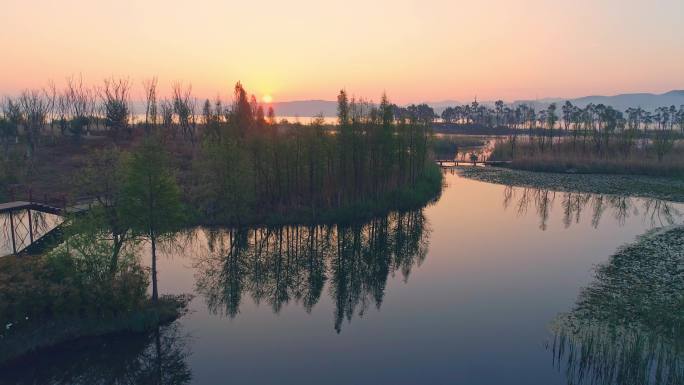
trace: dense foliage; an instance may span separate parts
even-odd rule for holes
[[[27,258],[9,257],[3,258],[0,278],[0,324],[3,328],[3,335],[8,335],[27,326],[38,325],[52,319],[68,317],[84,317],[105,318],[141,309],[147,301],[146,291],[148,286],[147,273],[130,254],[122,257],[113,276],[109,270],[111,251],[110,245],[87,236],[74,236],[44,257]]]
[[[338,97],[339,128],[335,131],[326,129],[321,118],[310,124],[278,127],[272,118],[267,120],[262,109],[252,97],[251,103],[242,87],[239,83],[235,89],[235,104],[225,119],[205,103],[205,108],[208,118],[199,156],[195,163],[196,176],[195,193],[196,205],[208,221],[223,223],[241,223],[287,211],[305,210],[312,219],[322,210],[338,208],[362,201],[381,200],[397,189],[418,184],[425,177],[431,133],[429,121],[421,120],[418,114],[395,120],[394,109],[385,96],[378,107],[363,101],[348,100],[346,92],[342,90]]]
[[[148,273],[133,256],[141,242],[149,242],[151,254],[152,303],[158,303],[156,245],[181,228],[197,222],[241,226],[249,223],[349,221],[420,207],[438,195],[441,188],[441,172],[428,158],[433,113],[425,105],[402,109],[390,104],[384,95],[379,105],[347,98],[345,90],[338,95],[339,124],[334,130],[319,119],[308,125],[277,124],[272,109],[267,112],[237,83],[233,107],[225,110],[220,102],[204,104],[201,123],[197,119],[189,88],[175,84],[173,103],[161,102],[161,125],[156,119],[156,83],[150,83],[146,92],[148,101],[143,138],[135,137],[129,118],[128,82],[108,80],[101,94],[104,117],[96,118],[87,110],[88,100],[80,83],[70,83],[68,103],[70,110],[54,122],[78,140],[87,130],[104,128],[110,135],[105,144],[91,154],[76,176],[77,194],[88,201],[90,210],[65,220],[65,242],[47,255],[20,262],[9,276],[22,282],[4,291],[0,299],[1,320],[15,330],[32,320],[55,320],[76,317],[111,319],[119,314],[144,310],[150,303],[147,295]],[[39,109],[32,118],[19,110],[14,135],[28,135],[29,148],[24,158],[28,163],[39,158],[40,142],[52,105],[44,105],[40,94],[26,93],[20,100]],[[399,235],[418,216],[399,214]],[[338,243],[361,237],[362,226],[354,233],[344,230]],[[406,267],[383,259],[378,267],[388,271]],[[379,219],[374,231],[389,232],[387,219]],[[409,247],[402,235],[395,247]],[[3,136],[3,144],[9,145],[10,136]],[[193,210],[186,210],[182,202],[189,203]],[[15,108],[11,98],[5,105]]]

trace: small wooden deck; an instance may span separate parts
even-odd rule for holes
[[[31,214],[32,211],[39,212],[65,217],[82,214],[88,211],[92,206],[92,201],[84,203],[82,202],[66,207],[58,207],[48,204],[36,202],[22,201],[11,201],[13,202],[0,203],[0,214],[9,214],[9,227],[8,232],[11,237],[12,254],[17,255],[25,255],[30,254],[44,250],[50,245],[55,243],[63,236],[63,227],[67,221],[64,221],[46,233],[34,240],[34,226]],[[22,226],[28,230],[29,244],[22,247],[16,236],[18,226]],[[28,212],[28,224],[22,222],[21,212]]]
[[[77,214],[86,211],[91,207],[91,203],[84,203],[78,204],[64,208],[57,207],[46,204],[35,202],[17,201],[0,204],[0,214],[22,210],[30,210],[42,212],[55,215],[63,216],[69,214]]]
[[[0,214],[22,210],[31,210],[43,212],[56,215],[63,215],[63,210],[57,207],[39,203],[23,201],[14,201],[0,204]]]

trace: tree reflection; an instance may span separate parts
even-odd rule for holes
[[[529,206],[533,207],[539,219],[539,227],[542,231],[547,229],[550,215],[557,197],[560,196],[560,206],[563,211],[563,225],[567,228],[580,222],[584,213],[588,210],[593,228],[598,228],[605,213],[609,211],[618,224],[623,225],[629,217],[642,215],[645,220],[649,221],[651,226],[664,226],[676,223],[682,214],[671,202],[650,198],[637,198],[625,196],[575,192],[557,192],[552,190],[535,188],[506,186],[504,190],[503,204],[504,208],[514,207],[519,216],[527,215]]]
[[[14,231],[15,242],[17,251],[20,251],[27,247],[31,244],[30,233],[32,231],[34,240],[38,239],[58,225],[63,220],[58,216],[45,213],[39,211],[31,210],[30,216],[28,210],[19,210],[12,213],[12,220],[10,220],[10,214],[6,213],[0,214],[0,256],[13,252],[12,241],[12,231]]]
[[[684,294],[684,271],[681,266],[684,259],[684,230],[680,227],[669,231],[661,230],[646,235],[636,243],[620,249],[607,263],[597,268],[594,282],[582,291],[573,310],[566,314],[561,314],[551,326],[555,336],[553,347],[554,365],[565,369],[569,384],[684,384]]]
[[[140,384],[177,385],[190,383],[192,376],[186,361],[190,353],[187,347],[187,337],[180,334],[177,325],[174,323],[143,334],[124,334],[80,341],[59,347],[59,351],[51,350],[27,357],[9,367],[1,368],[0,384],[82,384],[86,385],[107,384],[135,385]]]
[[[238,314],[245,292],[258,304],[266,301],[276,314],[291,301],[300,303],[308,313],[318,302],[327,282],[329,293],[335,304],[334,327],[339,333],[344,319],[350,321],[354,315],[362,316],[372,303],[379,309],[383,300],[388,277],[400,271],[405,281],[413,268],[424,260],[427,250],[426,220],[421,210],[402,213],[395,213],[363,223],[343,225],[290,226],[274,228],[207,230],[208,249],[198,259],[197,291],[205,297],[209,310],[214,313],[234,317]]]

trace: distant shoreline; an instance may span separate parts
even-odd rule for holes
[[[458,173],[467,178],[490,183],[523,187],[542,188],[570,192],[580,192],[629,196],[660,199],[684,204],[684,179],[635,175],[580,174],[541,172],[518,170],[496,167],[458,167]]]

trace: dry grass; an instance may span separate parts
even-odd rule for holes
[[[626,155],[616,144],[598,154],[590,145],[584,147],[578,144],[573,146],[572,142],[567,139],[561,142],[555,142],[552,147],[548,147],[542,152],[537,145],[528,141],[519,141],[514,148],[509,141],[499,142],[490,156],[490,160],[512,160],[510,167],[530,171],[614,174],[625,174],[679,177],[684,177],[684,143],[680,142],[659,161],[657,155],[651,146],[643,145],[631,151]]]
[[[7,162],[0,162],[0,199],[4,200],[15,199],[27,200],[30,189],[35,200],[51,202],[63,199],[78,198],[78,187],[74,181],[75,177],[86,164],[89,157],[94,152],[112,146],[116,146],[123,150],[130,149],[140,142],[144,136],[144,131],[138,127],[134,127],[131,136],[122,136],[115,141],[105,136],[83,137],[80,142],[75,142],[71,137],[49,136],[41,138],[41,143],[33,158],[29,160],[25,158],[25,143],[20,143],[12,146],[10,150],[14,157]],[[167,135],[164,140],[173,158],[178,177],[183,182],[192,183],[187,181],[195,148],[180,136],[174,137]]]

